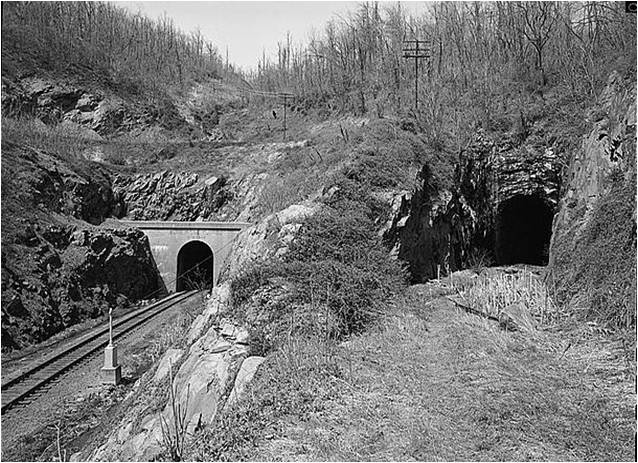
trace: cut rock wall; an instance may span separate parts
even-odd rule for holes
[[[391,226],[383,237],[396,256],[408,263],[414,283],[437,277],[440,268],[441,275],[471,265],[482,256],[493,257],[496,243],[496,224],[500,205],[516,196],[537,196],[554,210],[558,201],[561,163],[551,147],[534,147],[524,144],[518,145],[508,138],[498,141],[480,130],[461,154],[455,172],[453,191],[439,189],[429,166],[425,165],[417,175],[413,191],[402,195],[395,206],[395,214]]]
[[[4,351],[20,348],[41,341],[66,328],[85,319],[99,317],[111,307],[120,307],[158,291],[162,288],[146,237],[140,231],[128,230],[110,231],[93,227],[88,223],[98,224],[121,208],[122,204],[112,190],[110,176],[97,165],[80,160],[74,163],[26,146],[3,142],[2,163],[2,347]]]
[[[612,74],[596,108],[590,111],[588,118],[592,128],[571,157],[558,213],[554,219],[551,245],[548,282],[562,303],[588,308],[588,315],[614,326],[635,326],[636,299],[636,82],[625,82],[618,74]]]

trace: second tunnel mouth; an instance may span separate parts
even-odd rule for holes
[[[505,201],[499,205],[496,223],[496,235],[495,252],[498,265],[528,264],[533,265],[547,265],[549,258],[549,247],[552,230],[552,223],[554,212],[552,207],[538,195],[517,195]]]

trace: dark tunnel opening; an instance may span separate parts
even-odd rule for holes
[[[179,251],[177,261],[177,279],[176,290],[181,291],[195,289],[210,289],[213,285],[213,254],[211,248],[206,244],[200,241],[193,241],[184,245]]]
[[[547,265],[549,256],[549,247],[552,229],[553,211],[551,207],[539,197],[534,195],[528,196],[518,195],[502,203],[499,208],[496,226],[496,256],[498,265],[509,265],[521,263],[535,265]]]

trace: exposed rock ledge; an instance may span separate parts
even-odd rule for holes
[[[194,322],[187,336],[189,342],[194,341],[186,351],[171,349],[164,354],[154,375],[147,386],[157,392],[165,389],[168,383],[169,363],[175,366],[169,369],[175,372],[172,384],[177,404],[185,411],[185,420],[188,436],[203,425],[211,424],[220,410],[227,404],[238,400],[260,365],[264,361],[264,357],[248,356],[248,335],[246,330],[231,323],[223,318],[230,304],[230,283],[224,283],[214,289],[205,309]],[[151,461],[160,457],[164,450],[161,421],[165,420],[174,436],[172,405],[170,399],[160,413],[153,410],[144,410],[144,406],[139,403],[132,408],[104,445],[100,447],[90,456],[89,460],[106,461]]]
[[[322,208],[320,204],[308,201],[303,204],[294,204],[283,210],[270,215],[257,224],[242,231],[235,241],[230,255],[229,264],[222,278],[226,282],[214,288],[204,310],[195,320],[186,336],[186,350],[169,349],[159,362],[155,372],[151,372],[136,385],[134,389],[144,388],[144,392],[130,408],[122,421],[117,425],[103,445],[90,455],[86,456],[88,460],[111,461],[150,461],[158,458],[166,451],[163,447],[162,423],[168,423],[173,432],[173,406],[167,398],[169,378],[174,372],[172,384],[177,404],[185,411],[185,420],[189,437],[199,428],[213,423],[219,411],[240,399],[246,387],[265,358],[257,356],[250,356],[248,331],[243,327],[237,326],[229,320],[232,306],[230,279],[253,261],[285,254],[305,219],[317,213]]]

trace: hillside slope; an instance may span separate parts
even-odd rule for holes
[[[135,16],[116,5],[105,3],[14,3],[3,5],[2,30],[2,352],[26,347],[83,320],[101,317],[109,307],[125,308],[136,301],[161,295],[164,290],[144,234],[133,230],[110,230],[100,227],[106,218],[126,215],[129,199],[116,189],[118,174],[126,176],[141,164],[148,165],[174,155],[180,146],[192,144],[192,140],[214,141],[222,136],[218,128],[219,113],[239,100],[237,90],[219,81],[220,61],[212,44],[177,30],[173,25]],[[145,44],[140,35],[155,41]],[[174,52],[169,57],[165,52],[167,46]]]
[[[549,281],[555,286],[558,300],[580,315],[606,323],[612,327],[629,328],[635,326],[636,318],[636,80],[623,80],[618,74],[613,73],[604,92],[589,113],[592,127],[591,131],[578,148],[573,151],[563,188],[562,200],[553,227]]]
[[[369,461],[473,461],[528,460],[631,461],[634,454],[634,418],[633,365],[624,361],[622,343],[609,340],[589,328],[570,332],[534,331],[506,332],[495,323],[461,311],[440,293],[450,292],[449,280],[444,284],[414,285],[404,296],[392,302],[383,321],[365,333],[328,348],[316,342],[289,343],[280,354],[268,358],[257,373],[244,400],[230,408],[195,443],[187,457],[206,460]]]
[[[2,341],[3,351],[19,348],[44,339],[69,326],[85,319],[103,316],[109,307],[125,307],[132,301],[159,295],[161,288],[155,264],[151,256],[148,242],[141,232],[132,230],[108,231],[93,227],[122,207],[112,190],[108,171],[98,165],[78,160],[72,163],[63,158],[9,141],[5,135],[2,142]]]
[[[117,413],[98,409],[95,421],[81,428],[91,436],[87,443],[72,429],[55,444],[71,447],[77,460],[196,460],[455,460],[630,460],[635,453],[635,219],[635,20],[616,3],[601,11],[597,3],[433,4],[430,17],[412,19],[396,4],[383,17],[377,5],[364,4],[304,50],[280,45],[279,65],[263,62],[250,83],[273,93],[292,86],[298,94],[288,103],[285,133],[276,94],[249,90],[242,79],[216,72],[215,53],[196,47],[187,74],[175,52],[161,65],[165,50],[192,50],[198,36],[170,35],[173,25],[132,18],[109,4],[12,6],[9,42],[3,41],[3,104],[2,222],[2,349],[17,348],[46,337],[84,317],[97,317],[111,307],[159,293],[162,289],[145,237],[139,232],[98,228],[108,216],[145,220],[238,220],[251,222],[235,239],[228,261],[200,316],[149,371],[131,385],[103,391],[104,403],[118,397]],[[436,37],[439,45],[420,86],[421,111],[412,110],[414,75],[400,54],[407,31]],[[550,18],[554,28],[542,55],[534,46],[532,16]],[[158,38],[152,44],[141,41],[119,57],[117,51],[131,36],[107,39],[119,27]],[[26,436],[29,454],[51,456],[54,447]],[[96,12],[114,13],[99,24],[92,22]],[[598,22],[600,34],[592,37],[586,26]],[[67,415],[58,426],[78,426]],[[567,46],[566,36],[588,46]],[[89,409],[91,394],[77,398]]]

